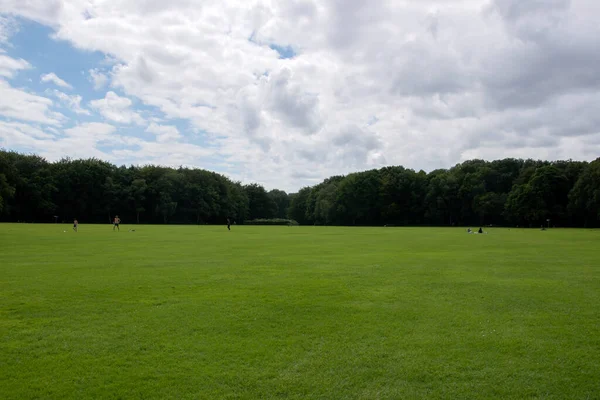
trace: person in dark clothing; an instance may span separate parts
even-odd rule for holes
[[[482,227],[480,227],[478,233],[481,234],[483,233]]]
[[[227,218],[227,229],[230,230],[230,224],[231,226],[230,220],[231,219]]]

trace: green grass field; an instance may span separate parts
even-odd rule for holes
[[[488,235],[467,235],[464,229],[285,227],[232,227],[164,226],[123,226],[115,233],[110,225],[81,226],[78,234],[68,225],[2,224],[0,228],[0,399],[497,399],[600,399],[600,231],[491,229]]]

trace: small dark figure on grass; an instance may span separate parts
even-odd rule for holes
[[[74,220],[73,230],[76,232],[78,231],[78,221],[79,220],[75,219]]]
[[[231,223],[229,218],[227,218],[227,229],[230,230]]]
[[[113,222],[113,230],[114,232],[115,228],[119,231],[120,231],[119,225],[121,221],[118,215],[116,215]]]

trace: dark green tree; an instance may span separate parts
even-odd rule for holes
[[[140,214],[147,210],[144,208],[144,202],[146,198],[147,185],[145,179],[138,179],[133,180],[127,191],[128,199],[132,207],[135,212],[136,218],[136,223],[139,224],[140,222]]]
[[[76,160],[66,159],[51,163],[38,156],[0,150],[0,221],[53,221],[56,214],[65,222],[75,217],[85,223],[103,222],[118,213],[124,221],[140,221],[142,213],[145,223],[224,223],[227,217],[243,224],[246,219],[288,217],[302,224],[353,225],[441,225],[510,224],[538,227],[549,219],[554,226],[590,226],[598,224],[597,160],[591,164],[571,160],[550,162],[546,161],[508,159],[492,161],[470,160],[448,169],[435,170],[428,174],[399,167],[390,167],[328,178],[322,182],[289,195],[281,190],[266,191],[261,185],[253,184],[244,186],[216,173],[199,169],[180,168],[176,169],[152,165],[120,167],[95,159]]]
[[[112,177],[108,176],[106,178],[102,188],[103,190],[103,194],[102,199],[103,201],[108,223],[112,222],[113,211],[119,202],[122,193],[122,189],[114,181]]]
[[[287,218],[287,211],[289,207],[290,201],[288,194],[284,191],[276,189],[271,190],[267,193],[271,199],[276,206],[276,211],[274,216],[277,218],[281,218],[283,219]]]
[[[307,206],[307,202],[311,192],[311,187],[304,187],[297,193],[290,195],[290,206],[288,210],[288,218],[296,221],[302,225],[306,225],[311,223],[311,221],[307,219],[306,214]]]
[[[0,212],[2,212],[4,207],[4,199],[8,199],[13,197],[15,191],[14,187],[10,186],[7,179],[5,174],[1,173],[0,174]]]
[[[275,217],[277,210],[277,206],[275,202],[262,186],[257,184],[252,184],[244,186],[244,191],[248,199],[248,218],[251,220],[262,218],[271,218]]]
[[[600,221],[600,157],[585,167],[569,195],[569,203],[568,207],[571,214],[580,221],[585,226],[598,226]]]

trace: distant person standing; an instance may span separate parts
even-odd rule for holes
[[[74,220],[73,230],[76,232],[78,232],[78,221],[79,220],[75,219]]]
[[[227,218],[227,229],[230,230],[230,224],[231,226],[230,220],[231,219]]]
[[[118,215],[116,216],[115,217],[113,223],[113,232],[115,229],[116,228],[119,232],[120,230],[119,226],[121,221]]]

